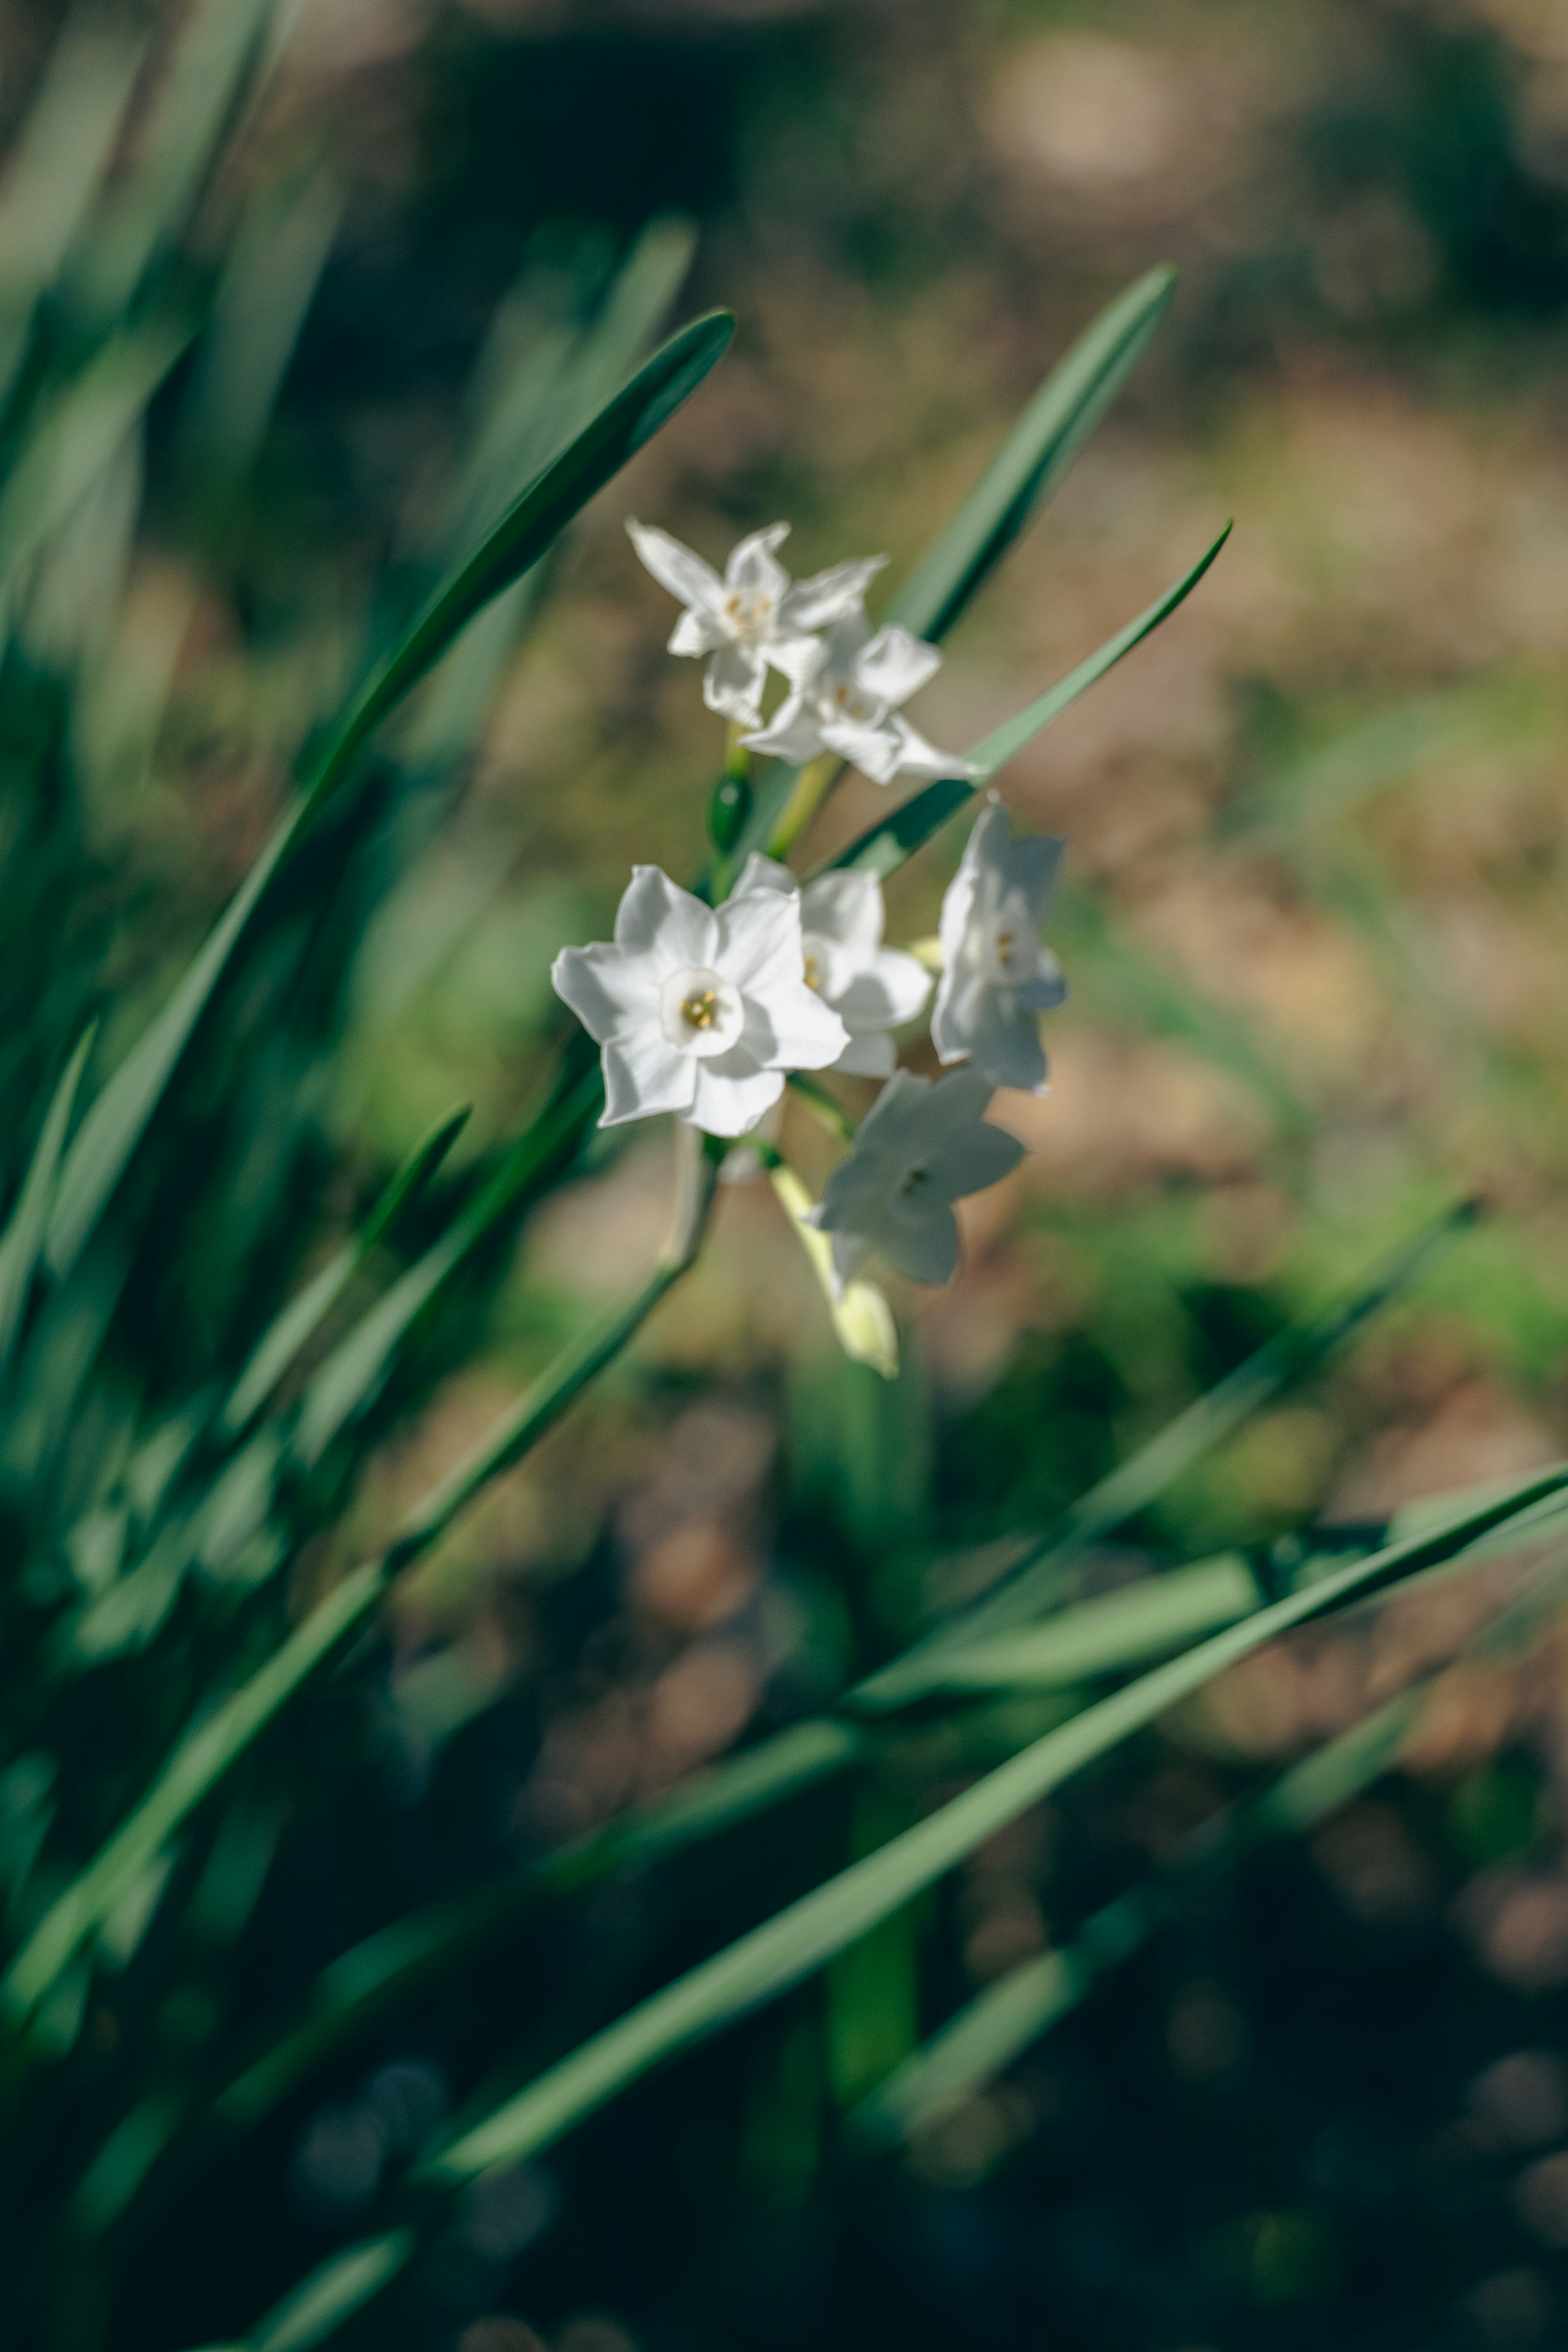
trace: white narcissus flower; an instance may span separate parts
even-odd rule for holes
[[[880,881],[875,875],[845,871],[828,873],[803,887],[785,866],[753,852],[741,874],[738,888],[766,887],[799,896],[805,983],[843,1020],[850,1042],[834,1066],[848,1074],[881,1077],[892,1074],[897,1054],[888,1032],[917,1018],[931,993],[931,976],[911,954],[882,945],[885,909]]]
[[[1055,892],[1065,843],[1049,835],[1014,841],[1007,810],[994,801],[977,820],[942,904],[940,924],[943,967],[932,1015],[931,1035],[943,1064],[967,1059],[992,1083],[1043,1094],[1047,1089],[1047,1064],[1035,1016],[1063,1003],[1068,986],[1056,958],[1036,936]]]
[[[893,1076],[861,1124],[850,1153],[832,1171],[812,1221],[832,1237],[835,1274],[841,1286],[853,1281],[874,1254],[910,1279],[925,1284],[945,1284],[958,1268],[959,1235],[952,1204],[959,1197],[987,1188],[1015,1168],[1026,1149],[1016,1138],[982,1118],[994,1087],[978,1071],[963,1070],[936,1082],[902,1069]]]
[[[787,648],[797,652],[814,644],[810,632],[834,623],[858,604],[870,580],[888,560],[882,556],[844,562],[794,585],[773,551],[790,531],[788,523],[776,523],[741,541],[730,554],[722,580],[701,557],[663,530],[629,519],[626,526],[637,554],[648,572],[686,606],[668,643],[670,653],[696,657],[710,656],[704,681],[704,698],[708,707],[750,727],[758,725],[767,667]]]
[[[746,747],[802,766],[826,750],[837,753],[879,782],[887,783],[899,772],[926,777],[965,777],[978,772],[970,762],[932,747],[901,715],[900,706],[933,676],[942,661],[940,653],[897,624],[888,624],[872,635],[859,600],[832,624],[826,640],[782,649],[773,660],[794,688],[767,727],[742,739]]]
[[[786,1070],[824,1068],[836,1061],[848,1040],[843,1023],[805,982],[798,898],[764,887],[739,890],[716,910],[678,887],[658,866],[637,866],[616,914],[615,943],[563,950],[552,968],[552,984],[601,1046],[606,1102],[601,1123],[605,1127],[668,1111],[715,1136],[739,1136],[752,1130],[782,1093]]]

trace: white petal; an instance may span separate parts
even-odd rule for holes
[[[823,742],[874,781],[888,784],[899,769],[901,744],[900,736],[893,731],[896,720],[880,729],[841,719],[824,723],[820,729]]]
[[[714,912],[689,893],[675,885],[658,866],[634,866],[633,878],[619,904],[615,929],[616,948],[628,956],[652,954],[661,968],[690,964],[713,966],[720,935]]]
[[[899,743],[895,772],[933,780],[945,778],[970,779],[980,776],[981,768],[959,755],[942,752],[921,736],[900,714],[893,713],[887,724]]]
[[[877,1028],[895,1028],[916,1019],[924,1009],[931,990],[931,977],[915,958],[897,950],[881,950],[846,987],[834,994],[834,1007],[853,1034]]]
[[[891,1038],[885,1032],[874,1031],[864,1034],[851,1034],[849,1044],[832,1067],[846,1074],[879,1078],[890,1077],[896,1066],[896,1051]]]
[[[964,961],[964,947],[976,917],[980,860],[975,847],[978,826],[972,831],[954,877],[944,895],[939,919],[939,937],[942,953],[943,970],[938,1000],[939,1005],[951,994],[956,975]]]
[[[697,1088],[699,1062],[672,1049],[657,1028],[647,1028],[605,1042],[601,1055],[606,1101],[600,1125],[611,1126],[664,1112],[689,1113]]]
[[[689,609],[680,614],[668,642],[667,650],[675,656],[700,656],[708,654],[723,641],[723,635],[716,622],[708,614]]]
[[[727,643],[712,655],[704,676],[704,700],[709,708],[749,726],[757,726],[761,717],[761,698],[767,673],[767,663],[761,653],[749,646]]]
[[[889,560],[885,554],[867,559],[847,561],[795,583],[784,599],[780,613],[781,625],[811,631],[832,623],[860,603],[869,583]]]
[[[823,876],[807,887],[802,896],[802,930],[825,937],[867,959],[875,954],[880,945],[886,920],[880,879],[873,874],[838,870]]]
[[[890,1223],[878,1237],[878,1252],[907,1279],[933,1286],[952,1280],[959,1263],[959,1234],[952,1211],[943,1201],[932,1200],[929,1214],[917,1223]]]
[[[795,694],[784,702],[766,729],[746,734],[741,740],[744,748],[783,760],[791,765],[803,766],[824,748],[816,715],[805,696]]]
[[[855,680],[861,688],[894,709],[908,699],[937,672],[943,657],[936,648],[918,639],[898,624],[886,624],[867,643],[855,661]]]
[[[816,683],[826,672],[829,650],[822,638],[814,635],[787,633],[776,635],[767,646],[767,656],[771,665],[784,676],[797,693]]]
[[[755,889],[768,890],[782,896],[795,896],[799,890],[798,879],[787,866],[757,852],[752,852],[733,887],[731,897],[742,897]]]
[[[849,1158],[836,1168],[825,1191],[825,1199],[833,1193],[836,1184],[854,1180],[856,1161],[868,1162],[873,1154],[884,1153],[895,1159],[904,1154],[909,1144],[920,1135],[934,1082],[916,1073],[902,1068],[896,1071],[860,1125],[855,1148]]]
[[[1043,948],[1038,950],[1039,963],[1036,975],[1015,991],[1021,1003],[1037,1012],[1054,1010],[1067,1000],[1068,984],[1057,959],[1050,950]]]
[[[657,1017],[659,982],[656,966],[645,956],[626,954],[617,947],[597,942],[586,947],[563,949],[552,967],[551,979],[555,991],[598,1043]]]
[[[1026,1148],[1016,1138],[1000,1128],[980,1118],[949,1139],[928,1162],[933,1186],[949,1200],[985,1190],[1009,1173],[1026,1155]]]
[[[748,997],[763,997],[773,988],[804,988],[804,958],[798,895],[765,887],[758,889],[737,889],[715,913],[718,944],[713,961],[717,969]]]
[[[1067,843],[1060,837],[1047,835],[1028,837],[1011,843],[1005,856],[1005,881],[1007,888],[1022,890],[1037,923],[1053,898]]]
[[[1043,1091],[1047,1067],[1034,1013],[1017,1003],[1014,993],[973,979],[932,1015],[932,1036],[940,1057],[944,1063],[967,1056],[975,1072],[990,1082],[1028,1091]]]
[[[723,604],[723,584],[710,566],[692,551],[663,530],[628,519],[626,526],[638,557],[653,576],[683,604],[699,611],[717,612]]]
[[[802,982],[795,990],[772,992],[763,1004],[747,1006],[752,1015],[745,1034],[748,1045],[769,1067],[806,1070],[831,1067],[847,1045],[849,1034],[841,1018]]]
[[[789,576],[772,551],[789,535],[790,525],[782,521],[744,538],[732,551],[726,566],[725,586],[728,591],[763,591],[777,607],[789,588]]]
[[[868,1239],[850,1232],[835,1232],[832,1236],[834,1275],[841,1295],[847,1286],[856,1281],[875,1253],[874,1245]]]
[[[719,1136],[734,1137],[748,1133],[759,1124],[781,1095],[784,1082],[782,1073],[775,1070],[752,1071],[743,1076],[729,1076],[722,1074],[722,1065],[712,1061],[691,1064],[698,1075],[693,1103],[686,1116],[690,1123]]]

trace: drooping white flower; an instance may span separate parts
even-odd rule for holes
[[[879,877],[864,872],[829,872],[803,887],[785,866],[753,852],[740,877],[739,888],[768,887],[799,896],[805,983],[839,1016],[849,1034],[849,1043],[834,1066],[849,1074],[880,1077],[889,1076],[896,1065],[896,1052],[889,1032],[919,1016],[931,992],[931,979],[913,955],[882,945],[886,911]]]
[[[964,1070],[934,1082],[901,1068],[891,1078],[861,1124],[850,1154],[833,1170],[812,1220],[833,1239],[835,1274],[841,1286],[855,1280],[872,1255],[879,1255],[907,1278],[930,1285],[947,1282],[958,1267],[959,1237],[952,1202],[998,1181],[1025,1156],[1022,1143],[982,1117],[993,1092],[991,1082],[976,1070]]]
[[[678,887],[657,866],[637,866],[617,912],[615,942],[563,950],[552,966],[552,985],[602,1047],[606,1127],[667,1111],[716,1136],[739,1136],[752,1129],[779,1097],[789,1068],[817,1069],[834,1064],[848,1040],[843,1023],[805,982],[798,898],[768,887],[741,888],[716,910]]]
[[[1044,1094],[1047,1087],[1047,1064],[1035,1016],[1063,1003],[1068,986],[1057,959],[1037,939],[1037,930],[1054,895],[1065,843],[1049,835],[1013,841],[1007,809],[993,800],[973,829],[956,875],[944,898],[939,926],[944,964],[933,1011],[931,1034],[943,1064],[967,1059],[992,1083]]]
[[[851,609],[834,621],[825,640],[782,649],[773,659],[794,688],[767,727],[742,739],[746,747],[802,766],[825,750],[836,752],[878,782],[887,783],[899,772],[928,777],[964,777],[977,772],[968,761],[936,750],[902,717],[900,706],[933,676],[942,661],[939,652],[897,624],[887,624],[873,635],[858,597]]]
[[[846,562],[795,584],[774,553],[791,528],[782,521],[744,538],[731,552],[722,580],[701,557],[663,530],[628,519],[626,529],[643,565],[686,606],[668,643],[670,653],[695,657],[710,656],[703,694],[708,707],[748,726],[758,725],[767,668],[787,647],[797,652],[813,645],[811,632],[834,623],[858,604],[870,580],[887,561],[885,556]]]

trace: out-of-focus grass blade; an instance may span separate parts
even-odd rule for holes
[[[500,320],[481,372],[498,376],[450,503],[444,533],[454,552],[465,554],[500,507],[557,446],[574,416],[597,404],[636,362],[657,331],[689,268],[696,234],[689,223],[656,221],[640,236],[611,286],[600,316],[582,335],[527,333],[519,320]],[[411,729],[407,757],[414,767],[436,768],[467,754],[479,736],[500,670],[536,604],[550,567],[542,563],[504,593],[458,642],[443,664]],[[510,361],[504,346],[526,333],[523,354]]]
[[[117,187],[82,252],[74,275],[76,299],[97,319],[114,317],[129,307],[155,253],[178,236],[199,191],[225,123],[248,69],[259,54],[274,0],[202,0],[187,17],[147,122],[135,164],[126,184]]]
[[[225,1405],[219,1426],[236,1435],[260,1407],[405,1204],[426,1188],[469,1117],[468,1106],[448,1114],[410,1153],[388,1182],[356,1234],[280,1313],[262,1338]]]
[[[252,912],[296,837],[343,782],[372,730],[425,676],[469,619],[536,562],[569,521],[695,389],[727,347],[734,329],[731,316],[719,311],[695,321],[667,342],[516,500],[478,551],[439,592],[363,688],[329,740],[299,798],[279,824],[241,888],[165,1006],[93,1102],[68,1154],[47,1244],[49,1265],[60,1276],[74,1263],[120,1178]]]
[[[309,2352],[374,2296],[400,2272],[415,2250],[416,2240],[414,2231],[405,2229],[351,2247],[325,2261],[238,2346],[208,2348],[208,2352]]]
[[[550,1107],[519,1140],[477,1197],[431,1246],[353,1327],[315,1373],[306,1391],[290,1440],[292,1456],[303,1467],[310,1467],[346,1423],[374,1399],[410,1328],[468,1257],[500,1223],[542,1171],[594,1117],[602,1098],[602,1081],[596,1066],[558,1103]]]
[[[1382,1550],[1208,1638],[1056,1728],[875,1853],[796,1902],[620,2019],[416,2169],[416,2181],[452,2189],[500,2163],[521,2160],[539,2152],[657,2064],[788,1990],[928,1886],[1032,1804],[1267,1642],[1463,1552],[1468,1544],[1547,1496],[1568,1489],[1568,1468],[1560,1465],[1521,1483],[1509,1501],[1458,1517],[1435,1534]]]
[[[711,1768],[667,1797],[647,1801],[501,1884],[426,1907],[346,1952],[322,1973],[298,2022],[219,2094],[210,2112],[223,2129],[247,2130],[275,2107],[326,2054],[374,2026],[389,2009],[501,1937],[537,1903],[576,1891],[611,1873],[647,1866],[755,1816],[759,1811],[848,1769],[864,1753],[866,1735],[848,1726],[812,1720]]]
[[[731,314],[716,310],[690,323],[664,344],[516,499],[478,550],[439,590],[364,686],[330,739],[307,784],[307,804],[314,810],[343,782],[356,754],[379,722],[428,673],[470,617],[530,569],[582,508],[659,428],[701,382],[729,345],[735,326]]]
[[[247,472],[260,443],[342,217],[342,194],[329,168],[319,167],[287,190],[268,189],[249,208],[227,257],[180,423],[186,453],[222,482],[231,482]]]
[[[969,750],[964,756],[981,771],[974,780],[942,779],[927,787],[864,834],[831,862],[832,867],[889,876],[942,827],[955,812],[983,791],[1003,766],[1149,635],[1184,602],[1217,557],[1233,528],[1228,523],[1213,545],[1180,581],[1052,688]]]
[[[869,2150],[905,2140],[953,2108],[1079,2005],[1100,1979],[1142,1946],[1169,1917],[1173,1895],[1193,1875],[1226,1870],[1270,1840],[1300,1834],[1342,1807],[1389,1769],[1424,1710],[1435,1675],[1429,1675],[1281,1774],[1258,1795],[1198,1828],[1159,1872],[1091,1916],[1068,1945],[1022,1965],[975,1998],[881,2085],[849,2119],[850,2131]],[[1561,1605],[1563,1571],[1560,1567],[1500,1616],[1468,1649],[1493,1655],[1528,1639],[1544,1617]]]
[[[1238,1552],[1176,1570],[1060,1612],[1042,1625],[1029,1626],[957,1648],[934,1670],[937,1686],[947,1691],[995,1689],[1028,1685],[1057,1687],[1125,1669],[1250,1612],[1261,1601],[1256,1577]]]
[[[886,616],[927,640],[939,639],[948,631],[1049,493],[1110,406],[1154,333],[1175,291],[1176,271],[1162,265],[1137,280],[1085,331],[1052,372],[971,494],[920,562]]]
[[[1175,1876],[1174,1868],[1125,1893],[1090,1916],[1068,1944],[1025,1962],[976,1997],[905,2063],[847,2119],[847,2130],[868,2151],[894,2146],[940,2120],[1081,2004],[1095,1984],[1131,1957],[1165,1923]],[[1394,1759],[1426,1701],[1425,1686],[1405,1693],[1279,1779],[1255,1811],[1245,1807],[1228,1826],[1222,1844],[1209,1847],[1214,1860],[1233,1861],[1267,1836],[1310,1828],[1378,1778]]]
[[[484,1486],[519,1460],[556,1422],[582,1391],[619,1351],[695,1258],[711,1204],[718,1164],[713,1147],[688,1131],[696,1156],[686,1163],[674,1233],[649,1280],[627,1306],[611,1312],[569,1345],[458,1465],[411,1508],[389,1549],[378,1559],[360,1565],[333,1588],[262,1666],[185,1737],[131,1814],[45,1913],[0,1983],[0,2009],[18,2023],[33,2015],[85,1938],[94,1933],[135,1885],[173,1832],[216,1787],[268,1723],[369,1617],[403,1571],[430,1549]]]
[[[146,36],[108,24],[99,11],[83,8],[73,15],[57,43],[0,185],[0,405],[12,389],[37,297],[52,283],[107,166],[146,49]]]
[[[0,1380],[5,1376],[41,1251],[56,1176],[81,1074],[93,1040],[94,1027],[89,1025],[78,1044],[51,1099],[18,1199],[0,1241]]]
[[[191,328],[164,320],[129,332],[103,348],[76,380],[58,394],[32,429],[0,500],[0,595],[11,599],[18,574],[75,507],[141,417],[153,394],[190,340]]]
[[[1466,1202],[1448,1212],[1395,1253],[1372,1281],[1317,1317],[1298,1322],[1277,1335],[1081,1497],[1045,1534],[1026,1545],[1001,1584],[951,1622],[857,1685],[848,1703],[874,1711],[903,1704],[932,1686],[931,1676],[945,1664],[948,1650],[1005,1632],[1057,1600],[1065,1570],[1081,1551],[1150,1506],[1178,1476],[1218,1445],[1282,1388],[1306,1378],[1363,1322],[1415,1278],[1436,1249],[1476,1220],[1476,1204]]]

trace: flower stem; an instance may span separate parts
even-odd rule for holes
[[[858,1131],[858,1122],[827,1089],[805,1072],[793,1071],[788,1074],[787,1084],[813,1111],[822,1124],[841,1140],[853,1144]]]
[[[843,772],[844,762],[832,753],[824,753],[802,768],[766,845],[767,856],[783,861],[814,818],[834,782]]]

